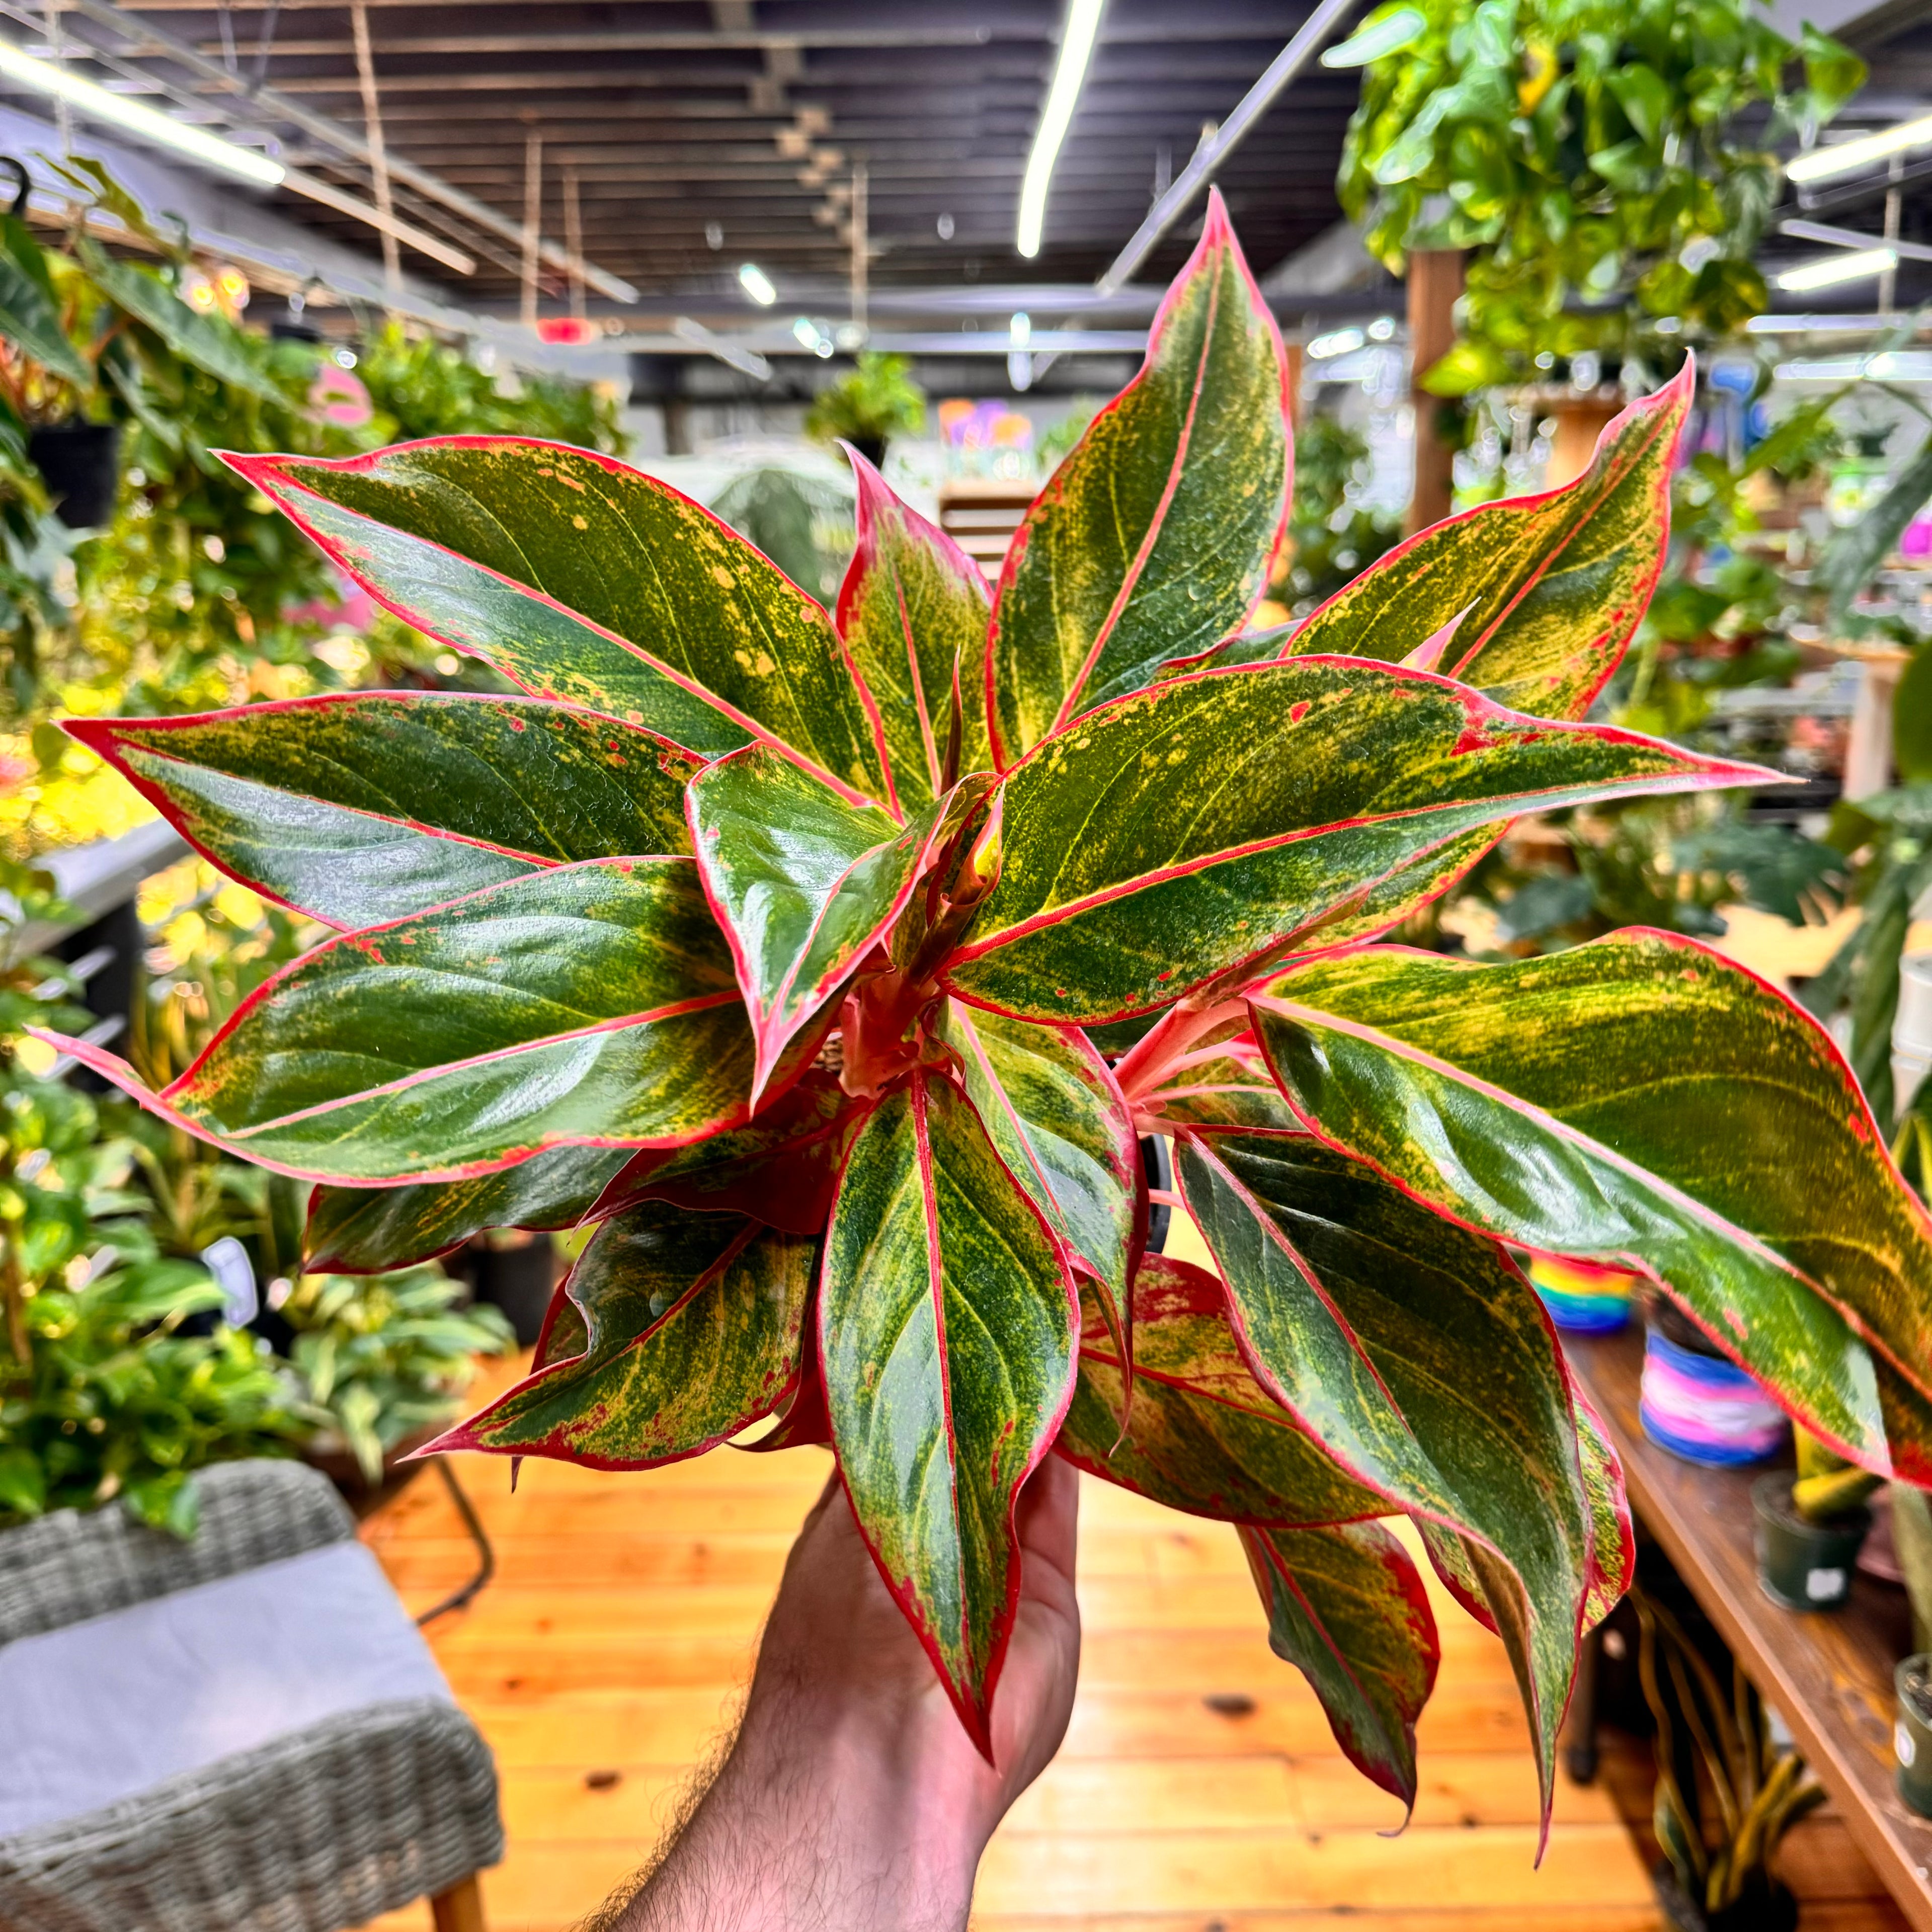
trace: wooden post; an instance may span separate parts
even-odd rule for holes
[[[1302,417],[1301,390],[1305,364],[1305,346],[1299,340],[1285,343],[1286,371],[1289,420],[1292,430],[1298,430]]]
[[[526,136],[524,220],[521,239],[521,318],[524,326],[534,332],[538,317],[538,269],[541,225],[542,140],[540,135],[532,131]]]
[[[374,202],[377,211],[386,290],[392,297],[400,296],[401,286],[398,244],[394,230],[392,200],[379,94],[364,0],[356,0],[351,8],[351,24],[370,161]]]
[[[1603,430],[1620,411],[1621,404],[1613,398],[1590,395],[1558,402],[1552,410],[1556,426],[1542,488],[1552,490],[1574,480],[1588,468]]]
[[[1436,436],[1434,420],[1441,401],[1417,386],[1414,380],[1449,351],[1455,340],[1454,304],[1463,290],[1463,259],[1460,250],[1420,250],[1409,255],[1408,274],[1408,311],[1414,428],[1414,487],[1405,526],[1409,535],[1444,519],[1450,512],[1453,488],[1452,452]]]
[[[473,1874],[431,1898],[432,1914],[436,1932],[485,1932],[485,1924],[478,1878]]]

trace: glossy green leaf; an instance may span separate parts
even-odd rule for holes
[[[1391,947],[1315,959],[1281,976],[1253,1004],[1258,1035],[1290,1102],[1324,1138],[1367,1161],[1439,1211],[1529,1247],[1634,1268],[1664,1283],[1721,1348],[1761,1378],[1814,1432],[1866,1466],[1885,1466],[1888,1443],[1904,1472],[1932,1469],[1922,1416],[1932,1330],[1932,1225],[1891,1163],[1856,1084],[1822,1028],[1747,972],[1706,947],[1676,935],[1636,931],[1534,961],[1481,967]]]
[[[1363,1774],[1413,1808],[1417,1790],[1414,1724],[1434,1687],[1440,1656],[1439,1640],[1420,1575],[1402,1545],[1378,1524],[1364,1522],[1295,1530],[1241,1528],[1239,1536],[1269,1618],[1270,1645],[1277,1655],[1300,1669],[1322,1703],[1338,1744]]]
[[[855,666],[878,704],[898,807],[909,812],[943,795],[956,666],[962,701],[961,757],[955,774],[986,770],[991,761],[986,721],[986,655],[990,598],[985,575],[949,536],[898,500],[866,458],[848,449],[856,490],[856,546],[836,604],[838,630]]]
[[[1126,1341],[1129,1272],[1133,1261],[1140,1168],[1138,1142],[1125,1101],[1101,1056],[1076,1029],[1044,1027],[968,1009],[950,1003],[936,1032],[956,1057],[963,1084],[1004,1163],[1062,1244],[1068,1263],[1098,1285],[1102,1318],[1118,1349]]]
[[[820,1311],[821,1356],[838,1463],[860,1527],[882,1575],[928,1652],[968,1732],[990,1760],[988,1712],[1017,1606],[1021,1576],[1012,1515],[1018,1488],[1048,1448],[1072,1392],[1078,1318],[1072,1289],[1047,1226],[1012,1183],[970,1104],[947,1081],[920,1072],[881,1101],[856,1142],[842,1180],[827,1240]]]
[[[1525,1696],[1548,1811],[1557,1727],[1569,1700],[1580,1624],[1590,1582],[1590,1507],[1581,1474],[1567,1376],[1555,1336],[1534,1292],[1495,1244],[1436,1216],[1372,1172],[1306,1136],[1215,1136],[1182,1142],[1177,1162],[1186,1200],[1224,1274],[1235,1332],[1255,1374],[1350,1474],[1399,1507],[1468,1537],[1493,1573],[1488,1586]]]
[[[232,456],[232,466],[279,503],[338,562],[407,622],[492,663],[526,690],[580,703],[657,730],[694,751],[712,756],[762,736],[783,742],[841,788],[879,801],[888,796],[874,716],[824,611],[759,553],[695,502],[615,460],[581,450],[515,439],[458,437],[400,446],[349,460]]]
[[[1133,1292],[1132,1407],[1126,1402],[1126,1376],[1117,1345],[1097,1322],[1083,1322],[1076,1389],[1057,1445],[1060,1453],[1087,1472],[1178,1510],[1218,1520],[1289,1527],[1356,1520],[1385,1514],[1389,1505],[1378,1492],[1352,1480],[1256,1380],[1238,1348],[1222,1283],[1202,1268],[1151,1252],[1142,1262]]]
[[[629,1149],[568,1147],[554,1149],[501,1171],[460,1180],[382,1188],[317,1186],[310,1197],[304,1241],[304,1266],[311,1271],[346,1274],[380,1273],[424,1262],[448,1252],[476,1234],[500,1227],[556,1230],[577,1226],[632,1156]]]
[[[754,1095],[760,1091],[784,1048],[900,915],[935,847],[956,831],[990,781],[979,774],[900,824],[878,808],[853,806],[770,747],[754,745],[710,764],[688,787],[687,807],[706,891],[729,944],[758,1046]]]
[[[85,392],[93,390],[95,378],[94,368],[73,345],[61,325],[60,314],[49,291],[9,255],[0,254],[0,337],[27,359]]]
[[[1590,468],[1571,483],[1540,495],[1480,506],[1426,530],[1390,552],[1329,600],[1294,634],[1287,650],[1397,660],[1466,610],[1439,669],[1514,709],[1550,718],[1580,718],[1621,660],[1661,572],[1668,540],[1670,482],[1676,447],[1693,397],[1694,372],[1690,363],[1667,387],[1634,404],[1606,428]]]
[[[188,364],[232,386],[286,409],[290,398],[250,361],[230,331],[190,308],[149,268],[110,256],[92,238],[82,236],[76,250],[92,280],[116,304],[158,335],[170,350]]]
[[[1446,840],[1523,812],[1586,800],[1762,782],[1766,775],[1610,728],[1555,724],[1506,712],[1467,688],[1430,674],[1357,662],[1304,658],[1173,680],[1112,704],[1039,747],[1003,781],[1004,850],[1000,879],[947,970],[948,985],[970,1000],[1022,1016],[1099,1023],[1164,1004],[1209,978],[1259,961],[1318,922],[1356,911],[1379,884],[1436,854]]]
[[[993,617],[987,673],[996,758],[1003,766],[1094,705],[1147,685],[1167,660],[1202,650],[1240,628],[1264,590],[1268,566],[1286,518],[1290,460],[1284,357],[1275,324],[1240,252],[1218,192],[1213,193],[1200,242],[1154,318],[1143,371],[1099,415],[1030,508],[1006,557]]]
[[[441,694],[332,695],[166,720],[67,720],[68,734],[118,768],[191,843],[232,877],[284,904],[341,928],[380,923],[551,865],[598,857],[688,854],[682,789],[704,762],[659,737],[614,719],[554,702]]]
[[[793,1232],[818,1234],[826,1225],[840,1168],[867,1108],[844,1091],[836,1074],[813,1067],[744,1125],[722,1130],[683,1148],[644,1150],[631,1156],[593,1206],[600,1216],[646,1200],[666,1201],[695,1211],[740,1213]]]
[[[433,1445],[436,1448],[551,1457],[606,1469],[643,1469],[700,1454],[773,1411],[790,1392],[798,1375],[802,1327],[818,1254],[815,1244],[738,1216],[698,1214],[650,1203],[603,1223],[576,1262],[564,1292],[582,1324],[584,1348],[542,1369]],[[560,1342],[576,1340],[576,1328],[562,1321],[551,1324]]]
[[[724,948],[688,860],[587,862],[509,881],[423,915],[334,939],[284,970],[245,1003],[193,1065],[159,1095],[112,1054],[75,1042],[58,1043],[164,1118],[256,1163],[324,1180],[458,1179],[508,1165],[554,1144],[680,1145],[745,1118],[752,1044]]]

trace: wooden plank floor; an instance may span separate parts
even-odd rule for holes
[[[1366,1932],[1658,1932],[1646,1858],[1617,1806],[1613,1778],[1582,1790],[1560,1779],[1552,1839],[1540,1870],[1532,1868],[1536,1798],[1523,1722],[1502,1647],[1430,1582],[1445,1652],[1438,1690],[1419,1726],[1423,1786],[1413,1823],[1395,1838],[1400,1809],[1347,1764],[1299,1675],[1273,1657],[1234,1536],[1089,1480],[1082,1494],[1079,1582],[1085,1635],[1078,1702],[1065,1750],[1008,1820],[982,1863],[974,1925],[992,1932],[1306,1932],[1340,1923]],[[502,1777],[508,1856],[483,1882],[490,1932],[564,1932],[648,1855],[685,1780],[729,1724],[790,1540],[825,1478],[824,1451],[752,1457],[728,1450],[650,1475],[624,1477],[526,1462],[514,1496],[502,1460],[464,1457],[460,1471],[496,1546],[497,1577],[472,1606],[431,1626],[431,1642],[458,1696],[490,1739]],[[425,1607],[469,1574],[473,1553],[442,1485],[422,1478],[368,1520],[363,1532],[411,1608]],[[1786,1852],[1786,1874],[1805,1898],[1808,1932],[1886,1932],[1900,1925],[1840,1825],[1827,1816],[1807,1822]],[[382,1932],[427,1932],[426,1904],[380,1921]]]

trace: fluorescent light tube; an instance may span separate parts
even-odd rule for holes
[[[1888,248],[1875,248],[1820,259],[1777,275],[1776,286],[1788,292],[1809,290],[1876,275],[1897,266],[1897,252]]]
[[[75,111],[88,119],[110,124],[256,186],[272,188],[283,183],[286,171],[278,162],[156,110],[130,97],[118,94],[65,69],[57,60],[35,58],[16,44],[0,40],[0,76],[65,102]]]
[[[747,294],[759,305],[770,307],[776,302],[777,297],[776,287],[766,274],[755,263],[746,262],[741,265],[738,271],[738,279]]]
[[[1815,148],[1787,164],[1785,172],[1791,181],[1804,183],[1850,173],[1909,148],[1932,143],[1932,116],[1924,116],[1899,123],[1890,128],[1829,147]]]
[[[1016,245],[1019,254],[1030,259],[1037,256],[1041,245],[1046,203],[1053,170],[1075,111],[1097,35],[1104,0],[1070,0],[1055,70],[1025,170],[1020,196]]]

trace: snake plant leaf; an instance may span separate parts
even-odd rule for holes
[[[1255,1375],[1352,1476],[1399,1507],[1469,1538],[1492,1575],[1486,1580],[1523,1691],[1541,1778],[1546,1830],[1557,1728],[1568,1701],[1590,1570],[1591,1520],[1562,1352],[1534,1292],[1494,1244],[1435,1216],[1370,1171],[1306,1136],[1191,1137],[1180,1143],[1178,1164],[1186,1199],[1222,1272],[1237,1335]]]
[[[1589,469],[1572,482],[1545,494],[1478,506],[1424,532],[1388,553],[1316,611],[1288,642],[1286,651],[1399,659],[1467,609],[1439,668],[1511,708],[1550,718],[1580,718],[1619,664],[1660,574],[1668,543],[1670,479],[1676,448],[1694,394],[1694,370],[1688,359],[1679,376],[1658,393],[1636,401],[1605,429]]]
[[[1148,684],[1168,660],[1202,650],[1240,628],[1264,592],[1268,566],[1286,522],[1291,458],[1284,355],[1276,325],[1241,254],[1218,192],[1212,194],[1201,241],[1154,320],[1144,368],[1130,387],[1102,411],[1034,503],[1006,554],[994,608],[988,656],[988,700],[996,759],[1002,768],[1093,706]]]
[[[1630,1588],[1635,1578],[1637,1552],[1622,1468],[1599,1414],[1573,1380],[1571,1392],[1583,1479],[1592,1511],[1592,1581],[1586,1598],[1583,1628],[1587,1631],[1600,1624]]]
[[[1440,1659],[1439,1638],[1420,1576],[1402,1545],[1378,1523],[1361,1522],[1300,1529],[1242,1528],[1238,1532],[1268,1617],[1270,1648],[1306,1676],[1345,1754],[1372,1782],[1400,1798],[1412,1814],[1417,1791],[1415,1724],[1434,1687]]]
[[[991,1761],[988,1714],[1016,1610],[1021,1576],[1012,1515],[1018,1490],[1048,1448],[1071,1396],[1079,1320],[1072,1286],[1047,1226],[1012,1180],[968,1100],[948,1082],[921,1068],[880,1101],[855,1142],[842,1176],[826,1240],[819,1315],[821,1356],[838,1461],[858,1522],[882,1576],[928,1654],[968,1732]]]
[[[687,812],[705,890],[729,946],[757,1042],[754,1100],[761,1092],[784,1048],[900,916],[930,857],[963,822],[992,781],[976,773],[901,824],[878,807],[852,806],[771,748],[752,745],[706,767],[688,788]]]
[[[1086,1472],[1190,1514],[1242,1523],[1294,1527],[1356,1520],[1385,1514],[1389,1505],[1378,1492],[1352,1480],[1256,1380],[1241,1353],[1228,1312],[1226,1290],[1213,1275],[1192,1264],[1151,1252],[1142,1260],[1132,1295],[1135,1348],[1130,1369],[1134,1396],[1130,1411],[1126,1400],[1128,1373],[1118,1346],[1100,1322],[1083,1319],[1077,1387],[1057,1445],[1059,1453]]]
[[[499,1228],[554,1230],[573,1227],[584,1219],[606,1187],[632,1157],[628,1149],[568,1147],[553,1149],[508,1168],[465,1180],[386,1188],[317,1186],[310,1197],[304,1241],[304,1265],[310,1271],[353,1274],[386,1272],[435,1258],[450,1252],[476,1234]]]
[[[1146,1237],[1136,1218],[1144,1210],[1138,1148],[1129,1108],[1103,1058],[1078,1029],[1036,1026],[949,1003],[936,1036],[956,1055],[962,1082],[1008,1172],[1050,1226],[1069,1265],[1096,1284],[1101,1317],[1117,1350],[1131,1352],[1131,1332],[1126,1324],[1130,1271]]]
[[[742,1126],[724,1129],[682,1148],[644,1150],[628,1157],[588,1210],[590,1218],[601,1218],[647,1199],[668,1202],[693,1211],[741,1213],[790,1232],[821,1233],[828,1218],[839,1171],[866,1108],[844,1093],[836,1074],[814,1067]]]
[[[991,761],[986,721],[986,655],[990,598],[984,574],[950,537],[899,500],[868,460],[847,446],[856,489],[856,548],[838,593],[838,628],[857,671],[878,704],[898,808],[908,812],[940,796],[947,788],[944,771],[956,666],[962,705],[960,772],[984,770]]]
[[[532,694],[561,698],[642,724],[706,756],[759,738],[782,742],[850,796],[884,801],[889,794],[875,713],[824,611],[759,553],[694,501],[615,460],[580,449],[514,438],[459,436],[398,446],[352,459],[228,455],[230,465],[275,502],[349,574],[407,622],[487,660]]]
[[[249,998],[188,1070],[158,1095],[105,1050],[56,1038],[57,1043],[175,1124],[259,1165],[323,1180],[454,1180],[502,1168],[556,1144],[680,1145],[745,1118],[752,1044],[724,944],[709,915],[692,860],[662,858],[580,862],[509,881],[409,919],[335,938],[292,964]]]
[[[1768,775],[1616,729],[1526,718],[1441,676],[1354,660],[1301,658],[1172,680],[1108,705],[1039,746],[1001,782],[1004,848],[1000,876],[946,971],[948,985],[970,1001],[1021,1017],[1100,1024],[1163,1005],[1211,977],[1256,963],[1320,920],[1356,909],[1378,884],[1471,828],[1568,802],[1766,782]]]
[[[773,1411],[790,1393],[798,1377],[801,1331],[817,1257],[816,1243],[735,1215],[694,1214],[662,1204],[646,1204],[602,1224],[578,1261],[563,1292],[580,1316],[586,1342],[580,1353],[556,1358],[430,1446],[433,1451],[462,1450],[552,1457],[604,1469],[644,1469],[702,1454]],[[575,1329],[561,1315],[550,1328],[560,1342],[575,1340]]]
[[[123,773],[195,847],[232,878],[281,904],[343,929],[384,922],[544,867],[582,859],[690,853],[682,790],[704,761],[650,732],[562,704],[447,694],[342,694],[160,720],[68,720],[64,729]]]
[[[1718,953],[1678,935],[1638,930],[1534,961],[1478,968],[1393,947],[1337,955],[1291,968],[1251,1001],[1260,1040],[1294,1108],[1324,1139],[1367,1162],[1439,1212],[1529,1247],[1634,1268],[1664,1284],[1720,1348],[1760,1378],[1815,1433],[1864,1467],[1887,1468],[1888,1415],[1902,1472],[1932,1462],[1922,1416],[1932,1330],[1932,1222],[1898,1177],[1856,1084],[1827,1034],[1806,1014]]]

